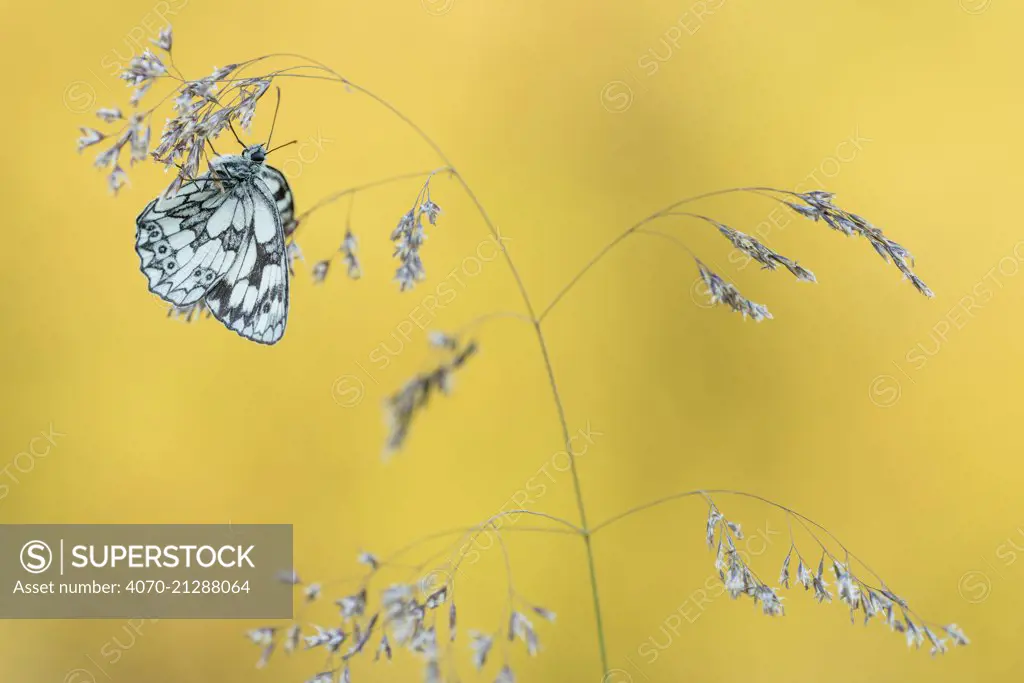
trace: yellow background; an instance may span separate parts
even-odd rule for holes
[[[534,1],[268,2],[171,0],[178,66],[194,77],[226,63],[277,51],[302,51],[391,100],[440,142],[500,226],[534,300],[541,306],[604,244],[630,223],[680,196],[748,183],[811,189],[810,175],[913,252],[937,299],[923,299],[865,243],[795,218],[765,241],[815,271],[817,286],[730,263],[728,244],[703,225],[664,224],[777,316],[762,325],[693,305],[694,270],[684,253],[654,239],[627,240],[563,301],[546,326],[571,428],[602,432],[580,462],[586,501],[593,521],[675,490],[727,486],[763,494],[823,522],[931,620],[960,623],[975,643],[938,660],[910,651],[882,625],[851,626],[842,606],[819,607],[803,591],[788,593],[786,618],[769,620],[748,604],[719,598],[696,615],[688,601],[713,570],[702,539],[704,504],[686,500],[628,520],[595,538],[611,662],[625,681],[1016,680],[1024,663],[1020,648],[1024,536],[1019,439],[1023,282],[1014,248],[1024,236],[1015,204],[1022,184],[1021,5],[1008,0],[712,2],[683,2],[555,3]],[[337,269],[321,288],[296,278],[287,336],[273,349],[245,342],[212,321],[191,325],[168,320],[137,270],[133,217],[168,179],[150,166],[130,170],[133,185],[113,200],[88,156],[73,153],[77,126],[94,124],[95,106],[126,105],[127,92],[109,68],[161,23],[152,2],[114,0],[104,3],[2,3],[5,249],[0,466],[49,426],[66,435],[0,501],[1,522],[287,522],[295,525],[298,568],[312,579],[352,575],[360,548],[383,554],[432,531],[475,523],[496,512],[552,459],[561,438],[537,346],[528,326],[502,319],[480,329],[481,352],[459,376],[453,397],[436,402],[415,425],[408,448],[386,466],[377,458],[384,435],[379,402],[431,359],[420,329],[384,370],[368,361],[413,309],[476,250],[485,228],[454,182],[438,177],[432,194],[445,211],[424,249],[429,279],[412,293],[398,294],[387,235],[417,190],[411,181],[358,197],[353,217],[367,276],[351,283]],[[57,682],[79,667],[113,682],[305,681],[322,662],[318,655],[276,659],[268,671],[252,672],[257,653],[236,622],[153,622],[103,675],[91,663],[114,638],[129,642],[125,622],[6,622],[0,625],[0,680]],[[286,80],[276,140],[329,138],[292,179],[300,210],[335,188],[440,164],[427,147],[389,114],[330,84]],[[513,660],[521,680],[600,680],[584,559],[578,538],[508,534],[518,590],[559,613],[557,624],[541,626],[543,656]],[[522,310],[510,275],[493,260],[427,323],[452,330],[488,310]],[[503,607],[501,557],[493,551],[457,580],[463,628],[495,626]],[[750,233],[773,209],[754,196],[708,201],[702,209]],[[310,262],[334,250],[343,230],[343,205],[311,220],[301,241]],[[529,507],[576,519],[570,479],[558,472]],[[751,529],[784,529],[784,519],[760,505],[722,497],[721,508]],[[392,667],[356,663],[356,681],[420,677],[405,655]],[[331,388],[346,375],[360,379],[366,395],[353,407],[338,405]],[[774,583],[785,541],[754,562],[763,577]],[[668,634],[671,641],[652,662],[640,648]],[[960,300],[989,284],[967,315]],[[267,109],[257,115],[254,140],[266,134]],[[276,154],[278,166],[299,153],[293,146]],[[463,680],[476,680],[460,647]],[[853,137],[870,139],[850,157]]]

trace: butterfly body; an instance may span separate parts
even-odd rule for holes
[[[136,250],[151,291],[175,306],[184,307],[202,302],[217,319],[241,336],[265,344],[277,343],[284,334],[288,313],[289,275],[285,239],[294,226],[294,204],[288,183],[280,172],[264,163],[266,154],[261,144],[247,147],[241,155],[220,156],[210,161],[210,171],[182,185],[175,194],[154,199],[137,218]]]
[[[214,177],[227,180],[242,181],[247,181],[257,178],[263,170],[266,157],[262,145],[253,145],[245,149],[241,155],[229,155],[219,156],[211,160],[210,165]]]

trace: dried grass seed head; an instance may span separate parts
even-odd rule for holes
[[[744,318],[749,317],[757,322],[773,317],[766,306],[752,301],[741,295],[738,289],[705,266],[700,260],[696,260],[700,275],[707,289],[712,304],[723,304],[740,313]]]
[[[883,232],[861,216],[847,211],[835,205],[833,193],[822,191],[811,191],[802,193],[788,193],[800,200],[803,204],[787,201],[783,202],[799,214],[816,221],[821,220],[834,230],[849,236],[858,235],[867,239],[875,250],[884,260],[893,262],[902,273],[920,293],[928,297],[933,297],[934,293],[912,270],[913,258],[910,252],[899,244],[885,236]]]
[[[477,351],[476,341],[469,340],[465,345],[451,350],[451,357],[437,365],[433,370],[419,374],[411,379],[398,391],[387,398],[385,402],[385,418],[389,430],[383,457],[387,457],[401,449],[406,439],[412,422],[416,414],[427,405],[431,396],[435,393],[447,394],[450,390],[454,373],[466,363]]]
[[[791,272],[799,281],[817,282],[814,274],[801,266],[796,262],[776,252],[756,239],[710,218],[705,219],[710,222],[732,243],[734,247],[769,270],[775,270],[779,264]]]

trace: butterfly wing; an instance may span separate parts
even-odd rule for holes
[[[284,229],[278,206],[270,187],[259,177],[239,185],[235,192],[240,194],[245,220],[237,250],[237,256],[223,275],[206,294],[206,305],[217,319],[243,337],[265,344],[274,344],[283,336],[287,320],[289,296],[288,271]]]
[[[240,240],[230,240],[227,228],[244,219],[244,208],[236,196],[207,174],[184,185],[171,197],[161,196],[149,203],[137,218],[136,251],[140,259],[140,268],[149,281],[149,290],[167,301],[180,307],[196,303],[232,266],[237,256]]]
[[[268,189],[276,204],[280,214],[285,238],[289,238],[298,226],[295,216],[294,196],[286,179],[282,172],[270,166],[263,166],[261,170],[261,177]]]

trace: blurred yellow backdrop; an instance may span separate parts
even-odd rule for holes
[[[467,275],[462,264],[487,233],[456,183],[438,177],[432,195],[445,211],[423,252],[429,279],[412,293],[397,293],[387,235],[417,190],[413,182],[360,195],[352,212],[367,275],[356,283],[335,274],[321,287],[296,278],[288,334],[276,348],[246,343],[211,320],[191,325],[167,319],[136,268],[133,217],[169,178],[145,166],[116,200],[73,139],[98,105],[126,105],[127,90],[110,74],[170,17],[178,66],[194,77],[226,63],[272,52],[302,52],[392,101],[441,144],[501,228],[532,297],[541,306],[606,242],[637,219],[681,196],[744,184],[829,190],[911,249],[936,299],[922,299],[864,243],[797,219],[771,229],[768,244],[815,270],[817,286],[731,264],[720,236],[680,224],[670,227],[777,317],[760,325],[692,303],[693,266],[682,253],[654,240],[627,240],[561,303],[545,324],[571,428],[600,432],[579,464],[592,520],[674,491],[702,487],[747,489],[791,506],[824,523],[930,619],[961,624],[974,644],[937,660],[907,648],[883,626],[852,627],[842,606],[818,607],[804,592],[788,594],[787,617],[770,621],[744,602],[715,601],[693,618],[691,598],[713,570],[702,539],[704,504],[687,500],[623,522],[595,539],[614,681],[709,681],[1015,680],[1019,678],[1024,534],[1019,438],[1023,277],[1017,275],[1024,229],[1010,207],[1022,184],[1021,4],[1001,0],[860,1],[559,3],[464,0],[254,3],[237,0],[112,0],[106,3],[4,3],[1,46],[6,68],[4,193],[9,255],[3,272],[1,466],[50,426],[64,435],[0,499],[0,522],[282,522],[295,524],[297,567],[312,578],[350,575],[360,548],[383,554],[436,530],[479,522],[503,507],[560,449],[558,424],[533,332],[515,320],[494,320],[477,334],[482,352],[458,375],[454,396],[432,404],[399,457],[382,465],[380,401],[430,359],[422,330],[382,370],[368,359],[451,273],[462,274],[457,296],[429,319],[429,328],[455,329],[489,310],[522,310],[512,278],[499,260]],[[317,671],[319,656],[282,658],[260,673],[239,622],[156,622],[131,639],[123,621],[0,623],[0,679],[61,682],[76,668],[112,682],[299,681]],[[336,188],[440,164],[410,129],[364,99],[322,82],[286,82],[276,138],[307,144],[282,150],[301,209]],[[542,630],[543,656],[513,659],[521,680],[599,680],[587,575],[579,539],[513,533],[508,540],[519,590],[560,615]],[[464,628],[488,625],[503,608],[501,559],[489,556],[459,579]],[[754,196],[709,200],[702,209],[748,233],[768,223],[773,208]],[[311,262],[335,249],[345,222],[341,205],[311,220],[300,243]],[[561,472],[529,506],[577,520],[571,481]],[[723,498],[721,507],[753,529],[781,530],[786,521],[759,505]],[[407,663],[356,667],[356,680],[393,680],[422,675]],[[339,377],[361,388],[355,406],[334,400]],[[785,548],[780,545],[754,567],[773,580]],[[99,653],[115,638],[132,644],[112,666]],[[269,112],[260,111],[255,134],[266,134]]]

